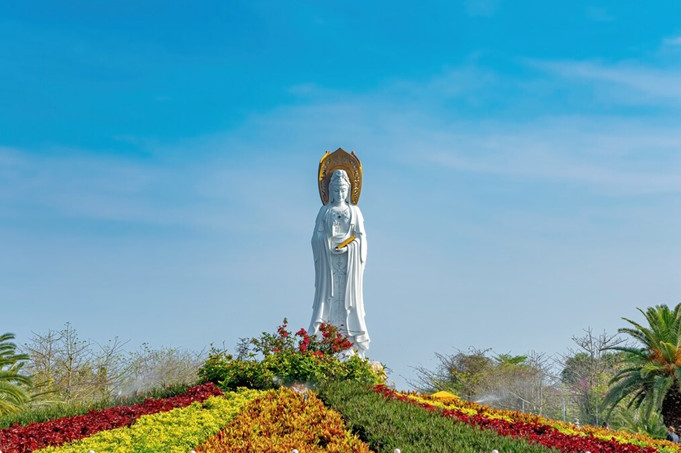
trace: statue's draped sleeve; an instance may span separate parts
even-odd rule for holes
[[[352,338],[355,345],[361,350],[367,350],[370,340],[365,322],[365,313],[363,299],[363,276],[367,253],[367,242],[364,227],[363,217],[360,209],[356,206],[352,206],[352,228],[357,238],[354,242],[348,245],[348,267],[346,293],[345,303],[347,312],[347,329],[349,334]]]
[[[364,220],[361,211],[357,206],[353,206],[353,211],[355,215],[355,229],[359,244],[360,248],[360,258],[362,263],[366,263],[367,253],[367,245],[366,234],[364,226]]]
[[[327,242],[325,231],[325,214],[327,210],[326,206],[322,206],[317,216],[314,230],[311,241],[315,266],[315,298],[313,302],[313,319],[311,329],[312,330],[316,319],[321,319],[323,309],[325,294],[329,293],[331,281]]]

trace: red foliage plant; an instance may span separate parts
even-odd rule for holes
[[[39,423],[31,423],[25,426],[15,425],[0,431],[0,450],[4,453],[27,453],[50,446],[56,446],[69,442],[87,437],[101,431],[130,426],[141,416],[167,411],[177,408],[185,407],[196,401],[201,402],[212,396],[222,395],[224,393],[212,383],[192,387],[183,394],[168,398],[148,399],[139,404],[109,408],[101,410],[91,411],[83,415],[71,416]]]

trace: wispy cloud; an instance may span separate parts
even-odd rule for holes
[[[466,0],[465,4],[467,13],[472,17],[478,16],[489,17],[494,15],[497,11],[500,5],[501,1],[499,0]]]
[[[580,80],[598,85],[599,93],[609,93],[609,99],[616,102],[665,105],[677,108],[681,99],[681,68],[661,69],[625,64],[606,65],[592,62],[576,61],[533,61],[528,64],[564,79]]]
[[[468,64],[423,81],[397,80],[369,93],[334,93],[323,87],[299,87],[292,90],[305,97],[301,102],[253,115],[233,131],[185,140],[171,145],[138,143],[149,152],[145,159],[94,155],[83,151],[45,156],[17,149],[0,148],[0,212],[11,215],[13,206],[29,206],[64,216],[188,228],[244,228],[243,215],[251,216],[253,223],[285,214],[296,207],[286,203],[291,197],[315,199],[304,182],[310,156],[338,146],[360,150],[367,158],[405,163],[424,162],[473,174],[491,174],[535,181],[539,184],[570,183],[613,194],[681,193],[681,134],[671,116],[644,117],[576,113],[544,117],[469,119],[464,113],[443,115],[442,99],[471,104],[487,97],[500,80],[494,72]],[[531,62],[553,78],[545,82],[559,85],[570,79],[619,85],[621,91],[636,91],[660,104],[681,100],[681,86],[678,72],[637,67],[579,62]],[[270,171],[263,171],[263,159],[268,159]]]
[[[668,46],[681,46],[681,36],[676,36],[672,37],[664,38],[663,43]]]
[[[563,119],[554,119],[531,126],[523,125],[510,132],[506,126],[496,129],[492,128],[463,132],[451,138],[457,144],[449,149],[432,150],[423,157],[430,161],[462,172],[497,175],[536,182],[537,185],[568,184],[590,188],[598,192],[621,196],[650,194],[681,193],[681,180],[677,176],[681,168],[681,157],[667,145],[674,142],[681,149],[681,133],[664,132],[667,136],[660,137],[655,129],[637,128],[631,124],[612,122],[598,131],[588,131],[588,118],[575,121]]]
[[[149,193],[161,184],[164,178],[164,169],[140,161],[122,157],[94,155],[83,151],[63,151],[48,155],[16,149],[0,149],[0,186],[4,187],[3,196],[4,202],[17,206],[31,206],[41,215],[49,215],[117,221],[134,221],[161,223],[157,209],[150,209]]]
[[[608,12],[606,8],[593,6],[588,6],[586,9],[586,17],[591,20],[599,22],[610,22],[616,19]]]
[[[46,155],[32,151],[5,147],[0,150],[0,217],[37,224],[58,219],[74,222],[112,222],[133,227],[242,231],[277,214],[277,199],[288,196],[280,188],[287,184],[291,175],[278,170],[277,167],[256,169],[256,165],[240,161],[239,152],[234,158],[228,154],[214,155],[212,146],[234,146],[235,141],[230,139],[217,139],[220,145],[214,145],[215,138],[204,137],[183,143],[202,158],[178,157],[174,148],[157,145],[153,152],[156,157],[142,159],[123,156],[101,156],[81,150],[64,150]],[[289,206],[285,209],[290,213],[297,208]]]
[[[625,195],[681,193],[681,134],[672,115],[620,115],[613,113],[594,114],[587,111],[561,115],[518,118],[473,120],[459,116],[440,116],[441,110],[433,107],[433,101],[448,96],[472,96],[497,82],[494,75],[469,68],[441,75],[423,83],[397,82],[381,91],[368,94],[337,96],[333,102],[319,101],[270,113],[258,120],[259,130],[269,130],[265,135],[280,137],[293,143],[301,141],[322,142],[326,139],[340,144],[349,137],[362,148],[390,150],[392,158],[419,161],[424,160],[472,174],[494,174],[534,181],[538,184],[557,183],[579,185],[600,193]],[[621,72],[614,68],[587,63],[541,63],[556,76],[552,82],[559,86],[568,75],[596,81],[617,80],[623,86],[637,86],[641,91],[662,93],[656,82],[672,83],[676,73],[641,69]],[[301,147],[310,146],[305,143],[297,143]],[[473,77],[474,72],[485,77]],[[675,94],[681,98],[681,89]]]

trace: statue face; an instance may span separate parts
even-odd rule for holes
[[[329,185],[330,197],[331,200],[342,201],[346,201],[348,198],[348,194],[350,187],[347,175],[344,170],[335,170]]]
[[[341,182],[331,185],[331,191],[332,199],[338,201],[344,201],[348,199],[349,186]]]
[[[346,200],[348,197],[348,191],[349,187],[347,185],[343,184],[333,184],[335,185],[333,193],[336,197],[336,200],[340,201],[341,200]]]

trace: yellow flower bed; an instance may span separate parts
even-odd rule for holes
[[[237,392],[230,392],[222,396],[211,397],[202,403],[195,402],[189,406],[157,414],[143,416],[129,428],[121,428],[100,432],[90,437],[56,447],[50,447],[33,452],[36,453],[84,453],[91,450],[97,453],[125,453],[135,451],[167,453],[186,453],[216,433],[227,424],[251,401],[263,393],[262,391],[241,389]]]
[[[417,402],[423,402],[444,409],[457,410],[467,415],[480,415],[490,419],[501,419],[512,422],[519,421],[546,425],[552,427],[565,434],[583,436],[592,436],[599,439],[606,440],[613,439],[618,442],[641,446],[648,446],[664,452],[681,452],[681,447],[668,441],[660,439],[654,439],[646,435],[629,433],[591,426],[577,427],[572,424],[547,418],[537,415],[508,410],[496,409],[473,402],[465,401],[459,398],[440,398],[434,395],[429,396],[412,393],[404,393],[407,397]]]
[[[349,432],[340,414],[326,407],[311,391],[305,397],[285,387],[275,391],[271,391],[250,403],[235,419],[218,434],[195,449],[200,453],[289,453],[294,449],[307,453],[370,453],[369,447],[356,436]]]

